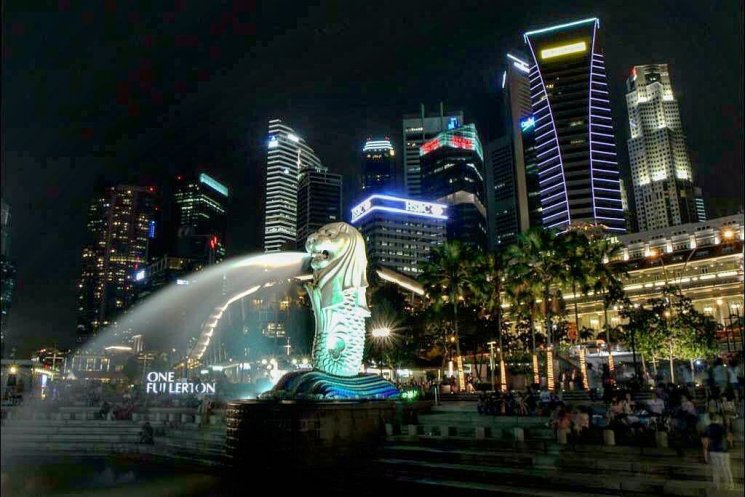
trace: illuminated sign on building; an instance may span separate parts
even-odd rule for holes
[[[135,281],[141,281],[145,279],[146,273],[145,269],[143,269],[136,272],[134,277]]]
[[[182,379],[175,379],[175,372],[167,372],[167,373],[152,371],[147,374],[146,393],[190,394],[215,394],[215,383],[195,383]]]
[[[522,132],[526,132],[530,129],[534,128],[535,124],[535,118],[532,116],[529,117],[524,119],[520,120],[520,125]]]
[[[483,153],[474,124],[469,124],[450,130],[441,133],[433,139],[426,142],[419,148],[421,157],[440,148],[445,147],[470,150],[475,151],[483,161]]]
[[[447,127],[448,130],[452,130],[457,128],[459,127],[459,123],[457,118],[455,117],[450,117],[449,120]]]
[[[541,50],[540,52],[542,60],[550,59],[572,54],[582,53],[587,51],[587,44],[584,40],[580,42],[572,43],[558,46]]]
[[[279,146],[279,142],[276,136],[272,136],[267,144],[268,148],[275,148]]]
[[[148,224],[148,238],[152,239],[153,238],[155,237],[156,231],[156,221],[154,220],[150,220]]]
[[[208,175],[202,172],[199,177],[200,182],[208,186],[224,196],[228,197],[229,192],[227,187],[213,178]]]
[[[447,219],[445,212],[447,206],[435,203],[397,197],[386,195],[374,194],[356,206],[351,209],[351,222],[355,223],[371,212],[380,211],[420,216],[443,220]]]

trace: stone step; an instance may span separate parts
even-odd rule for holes
[[[616,457],[627,455],[632,457],[649,456],[657,458],[666,457],[677,459],[684,457],[691,457],[697,460],[701,457],[701,449],[685,449],[681,452],[673,448],[640,447],[636,446],[606,446],[594,444],[579,444],[563,446],[553,441],[531,440],[521,443],[503,439],[487,439],[477,440],[473,438],[456,436],[444,437],[419,434],[415,437],[411,437],[407,434],[386,437],[388,444],[433,447],[446,447],[454,449],[464,448],[529,450],[533,451],[558,453],[560,451],[568,452],[589,453],[594,455],[605,454],[612,454]],[[737,444],[730,452],[730,457],[734,460],[743,460],[742,444]]]
[[[671,479],[710,479],[710,471],[707,465],[697,461],[695,462],[638,456],[633,458],[618,459],[614,457],[605,457],[599,458],[595,455],[567,452],[559,454],[538,454],[504,450],[500,451],[479,449],[471,450],[459,449],[455,450],[401,445],[389,445],[384,448],[383,456],[387,458],[441,462],[526,467],[560,468],[569,472],[576,470],[583,472],[591,468],[603,474],[607,472],[619,473],[659,475]],[[743,474],[742,465],[733,464],[733,475],[742,482]]]
[[[554,489],[546,490],[534,488],[525,488],[506,485],[492,484],[477,482],[465,482],[453,480],[426,478],[402,475],[397,475],[389,478],[392,487],[396,490],[393,494],[427,495],[431,497],[451,497],[455,495],[464,497],[488,495],[504,497],[607,497],[607,494],[590,493],[573,491],[562,491]]]
[[[562,470],[539,468],[493,467],[487,466],[444,463],[435,463],[428,461],[413,461],[401,459],[380,459],[376,462],[381,465],[385,474],[394,479],[400,475],[421,478],[431,478],[433,474],[439,480],[459,481],[471,485],[475,483],[510,485],[522,488],[532,487],[545,490],[591,492],[610,494],[626,493],[637,494],[689,496],[705,496],[708,490],[714,489],[711,481],[699,481],[691,480],[683,482],[645,475],[637,477],[608,474],[599,475],[595,472],[588,471],[583,473],[574,472],[570,473]]]

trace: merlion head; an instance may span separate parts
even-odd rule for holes
[[[305,246],[306,250],[311,256],[311,266],[314,271],[314,286],[322,292],[322,308],[342,303],[344,292],[353,289],[357,290],[357,304],[367,310],[365,295],[365,290],[368,285],[366,272],[367,262],[364,239],[357,229],[346,223],[340,222],[325,225],[307,238]]]

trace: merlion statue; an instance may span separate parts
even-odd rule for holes
[[[376,375],[360,374],[366,334],[365,319],[371,315],[366,302],[367,275],[367,261],[364,239],[356,229],[347,223],[339,222],[326,225],[308,237],[305,246],[311,257],[313,280],[306,285],[315,317],[315,331],[312,350],[313,371],[287,373],[266,397],[294,398],[303,397],[331,399],[370,399],[395,397],[400,393],[391,383]]]
[[[315,369],[333,375],[350,377],[358,374],[361,366],[365,337],[365,318],[371,316],[366,301],[367,278],[366,274],[367,262],[364,240],[359,232],[348,224],[339,222],[326,225],[308,238],[305,245],[307,251],[311,256],[311,266],[313,270],[313,282],[306,285],[316,319],[312,353],[312,363]]]

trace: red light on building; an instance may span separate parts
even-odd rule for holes
[[[438,138],[437,138],[425,143],[421,146],[421,154],[423,155],[431,152],[437,149],[441,146],[440,142]]]
[[[460,136],[453,136],[451,139],[451,146],[455,148],[467,149],[472,150],[474,147],[473,140]]]
[[[210,239],[209,244],[211,249],[214,250],[216,249],[218,242],[218,238],[215,236],[214,236]]]

